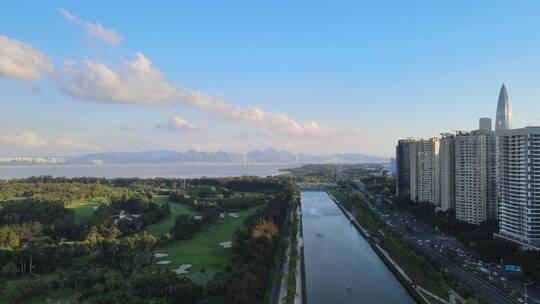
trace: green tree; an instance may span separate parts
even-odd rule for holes
[[[191,215],[181,214],[176,217],[174,226],[172,229],[172,233],[175,239],[180,240],[184,240],[192,238],[197,229],[197,224]]]
[[[17,267],[14,262],[11,262],[2,267],[1,272],[3,277],[8,278],[13,277],[17,275],[18,271]]]

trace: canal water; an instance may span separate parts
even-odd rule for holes
[[[307,299],[309,304],[344,303],[375,303],[379,304],[416,303],[374,251],[368,243],[343,214],[326,192],[311,192],[307,191],[301,193],[305,264]]]

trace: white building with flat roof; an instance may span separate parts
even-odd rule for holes
[[[497,199],[499,207],[499,225],[500,231],[498,236],[517,243],[528,249],[540,249],[540,127],[526,127],[524,128],[498,131],[497,159],[498,167]]]

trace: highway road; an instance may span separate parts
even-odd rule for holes
[[[465,254],[470,256],[474,255],[462,244],[458,241],[452,238],[446,237],[428,225],[421,222],[405,211],[397,211],[390,214],[383,214],[377,206],[381,202],[382,198],[377,198],[378,203],[372,203],[380,217],[397,230],[412,244],[435,261],[449,270],[458,278],[464,282],[472,288],[477,296],[484,299],[490,303],[502,304],[507,303],[516,303],[516,299],[512,298],[494,286],[467,269],[462,267],[440,252],[441,246],[447,248],[458,249]],[[506,280],[504,283],[523,293],[522,279],[507,274],[502,270],[496,270],[504,274]],[[529,288],[529,303],[540,303],[540,293],[537,287]],[[501,280],[500,276],[492,276],[496,280]],[[488,264],[484,262],[478,261],[484,265]],[[521,296],[522,302],[525,298]],[[375,197],[372,193],[370,196]]]

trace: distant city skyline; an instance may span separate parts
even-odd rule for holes
[[[158,6],[132,2],[61,2],[11,3],[0,11],[0,102],[0,155],[78,155],[94,152],[163,150],[185,151],[190,150],[243,152],[270,148],[298,153],[330,154],[351,152],[389,157],[393,155],[397,139],[409,136],[427,139],[443,131],[476,129],[478,117],[488,117],[497,122],[496,107],[500,86],[505,83],[512,105],[512,124],[515,128],[540,124],[540,91],[536,82],[540,75],[539,42],[535,38],[540,26],[537,16],[540,4],[493,1],[438,3],[419,1],[381,5],[376,2],[355,2],[325,3],[307,2],[268,4],[246,2],[232,3],[213,3],[210,11],[207,3],[169,3]]]

